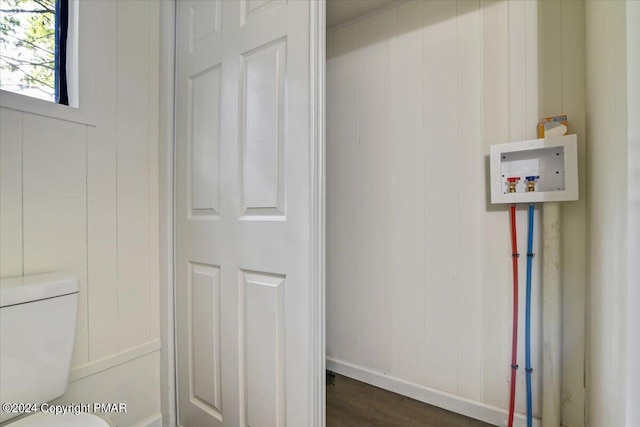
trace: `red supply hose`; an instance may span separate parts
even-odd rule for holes
[[[511,374],[510,394],[509,417],[508,426],[513,427],[516,386],[517,356],[518,317],[518,262],[519,254],[517,251],[517,240],[516,217],[516,206],[512,205],[510,210],[511,220],[512,257],[513,269],[513,322],[512,345]]]

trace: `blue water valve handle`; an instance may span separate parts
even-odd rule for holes
[[[525,179],[527,183],[527,191],[530,192],[531,192],[535,191],[535,184],[537,180],[539,180],[540,177],[537,175],[535,176],[526,176]]]

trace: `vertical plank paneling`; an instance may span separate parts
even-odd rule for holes
[[[328,220],[332,283],[328,285],[332,357],[433,388],[445,390],[494,407],[507,408],[509,390],[512,298],[511,254],[508,209],[492,206],[487,199],[489,145],[534,138],[538,111],[559,114],[564,107],[575,110],[577,129],[584,129],[583,72],[578,69],[583,53],[581,42],[582,3],[547,2],[460,0],[453,2],[405,2],[388,11],[373,15],[329,33],[329,133],[329,207],[335,218]],[[565,325],[565,334],[578,333],[569,345],[578,359],[584,346],[581,311],[582,253],[571,253],[567,275],[572,277],[569,293],[578,303],[565,303],[571,326]],[[534,415],[538,415],[541,371],[539,265],[533,260],[532,324]],[[567,419],[578,420],[583,401],[579,367],[563,367],[572,372],[565,405],[577,411]],[[524,367],[524,333],[526,257],[520,262],[520,299],[519,364]],[[584,209],[577,206],[564,239],[575,239],[581,231]],[[518,209],[519,253],[526,253],[527,210]],[[525,368],[518,372],[518,412],[525,412]],[[538,209],[533,251],[539,252],[540,215]],[[378,279],[390,273],[394,282],[382,291]],[[539,36],[544,49],[554,50],[538,59]],[[548,94],[538,108],[538,85]],[[351,322],[355,315],[359,318],[360,335]],[[380,329],[373,345],[370,328]],[[538,15],[554,14],[540,25]],[[395,212],[385,211],[388,203],[397,204]],[[353,237],[359,242],[354,259]],[[376,317],[370,324],[365,321],[376,312]],[[379,217],[369,218],[373,208]],[[565,59],[564,49],[573,49]],[[360,143],[349,147],[350,139]]]
[[[397,286],[398,321],[398,376],[420,384],[424,382],[425,333],[424,306],[425,302],[424,275],[424,181],[423,90],[424,62],[422,46],[422,2],[417,1],[404,4],[398,7],[397,47],[398,85],[398,212],[398,273],[396,278]]]
[[[333,180],[335,184],[333,198],[334,202],[333,279],[334,325],[334,357],[360,364],[359,333],[359,289],[361,282],[359,275],[359,239],[360,227],[358,202],[359,198],[358,176],[360,167],[358,122],[359,110],[358,84],[359,78],[358,52],[359,30],[357,24],[344,28],[333,33],[332,54],[330,60],[334,74],[332,99],[333,117],[332,143],[333,147]]]
[[[336,183],[334,178],[336,171],[334,167],[334,143],[333,130],[334,126],[333,113],[335,108],[334,101],[334,80],[333,45],[334,33],[328,33],[326,43],[327,56],[326,69],[326,89],[325,93],[326,101],[326,172],[326,259],[326,316],[325,320],[326,336],[326,357],[335,357],[334,346],[335,312],[335,305],[334,296],[336,292],[335,285],[334,258],[335,254],[334,235],[335,230],[334,223],[334,214]]]
[[[459,181],[458,146],[457,39],[456,2],[434,1],[423,3],[424,71],[424,91],[425,105],[424,114],[425,142],[425,261],[425,329],[426,337],[425,380],[430,386],[453,393],[457,393],[458,362],[458,255],[458,217],[458,187]]]
[[[538,6],[538,14],[540,18],[538,35],[539,45],[539,50],[545,54],[539,56],[539,86],[541,89],[541,94],[539,98],[539,111],[540,117],[562,114],[562,69],[562,50],[561,46],[562,28],[562,6],[560,1],[541,1]]]
[[[562,420],[564,425],[584,425],[584,400],[585,396],[584,377],[586,281],[587,237],[587,212],[588,194],[586,182],[587,159],[585,141],[586,137],[585,84],[585,20],[584,2],[561,2],[562,10],[561,36],[562,40],[562,112],[568,115],[570,133],[578,135],[578,164],[580,200],[576,202],[563,204],[563,242],[571,242],[563,247],[562,259],[564,272],[563,279],[563,358],[566,362],[562,366],[563,387]]]
[[[54,271],[63,271],[78,277],[80,286],[77,329],[73,365],[77,366],[88,362],[87,263],[86,144],[87,135],[85,126],[24,113],[23,139],[24,143],[23,160],[24,252],[24,274],[29,275]]]
[[[526,75],[526,106],[526,128],[525,139],[531,139],[537,138],[537,123],[539,116],[539,96],[538,83],[539,85],[538,58],[539,53],[538,46],[538,1],[525,2],[525,55],[526,67],[525,71]]]
[[[118,261],[119,347],[123,350],[147,341],[150,333],[149,322],[149,265],[150,261],[149,234],[149,135],[148,131],[149,117],[149,95],[148,90],[149,64],[149,1],[136,1],[132,2],[118,2],[117,19],[117,71],[119,76],[127,76],[118,79],[117,96],[117,186]]]
[[[526,80],[527,76],[526,69],[526,63],[525,2],[519,1],[508,1],[508,64],[509,76],[508,80],[509,84],[509,141],[519,141],[525,139],[527,126],[525,122],[526,118]]]
[[[148,119],[146,124],[148,135],[147,140],[149,172],[148,179],[149,206],[148,217],[149,241],[149,311],[149,333],[148,340],[160,339],[160,272],[159,231],[160,227],[159,220],[159,192],[160,188],[159,151],[159,84],[160,21],[160,2],[149,2],[148,49],[149,55],[148,62]]]
[[[23,134],[22,113],[12,110],[1,108],[0,113],[0,236],[0,277],[4,278],[19,276],[23,273],[23,234],[22,219],[23,215],[22,196],[22,148]]]
[[[483,403],[505,408],[508,400],[508,388],[510,357],[510,338],[511,282],[510,267],[509,214],[503,207],[493,207],[483,196],[483,243],[482,250],[483,266],[482,317]],[[493,144],[508,142],[509,135],[508,30],[508,4],[502,1],[481,1],[482,18],[483,84],[483,151],[485,155],[483,188],[488,188],[488,147]]]
[[[458,202],[460,207],[458,244],[460,256],[458,309],[459,313],[459,325],[458,338],[459,344],[458,367],[458,394],[477,401],[482,399],[482,312],[482,283],[479,279],[482,275],[482,203],[485,194],[483,190],[482,133],[482,75],[477,71],[482,68],[481,45],[481,14],[478,0],[457,0],[458,56],[458,104],[459,124],[458,128],[459,142],[458,158],[459,166]]]
[[[632,77],[640,75],[640,42],[640,29],[636,24],[640,19],[640,3],[628,1],[626,5],[626,53],[627,57],[626,72],[628,77],[627,86],[628,153],[627,166],[628,214],[627,236],[640,236],[640,188],[636,185],[640,180],[640,123],[637,119],[640,115],[640,80]],[[626,346],[627,350],[626,369],[627,378],[640,378],[640,365],[634,363],[636,355],[640,353],[640,336],[633,325],[640,325],[640,313],[638,309],[640,301],[640,287],[633,285],[640,275],[640,264],[634,261],[640,258],[640,240],[631,238],[627,241],[628,249],[627,258],[627,292]],[[626,423],[633,425],[640,425],[640,406],[634,403],[640,401],[640,383],[636,381],[628,381],[624,392],[626,401]],[[571,408],[562,408],[574,414],[574,403],[571,401]]]
[[[509,80],[509,141],[520,141],[526,139],[527,123],[526,110],[527,100],[526,81],[527,77],[526,68],[526,35],[525,2],[515,1],[508,1],[508,23],[509,33],[508,38]],[[526,256],[528,221],[528,212],[524,205],[517,210],[518,240],[518,252],[522,254],[519,271],[519,297],[518,365],[525,367],[525,335],[524,331],[526,299]],[[526,393],[516,393],[516,412],[526,413]],[[526,384],[526,374],[524,368],[516,372],[517,390],[525,390]]]
[[[631,362],[626,358],[625,351],[611,351],[627,346],[624,329],[638,331],[628,324],[627,285],[632,287],[637,284],[628,280],[626,263],[638,263],[628,258],[628,239],[635,240],[628,233],[630,206],[627,184],[630,177],[628,151],[629,147],[628,122],[629,106],[634,104],[627,85],[634,87],[638,77],[627,75],[628,66],[633,66],[634,61],[628,57],[636,46],[627,47],[626,42],[635,29],[624,28],[634,13],[633,2],[585,2],[586,52],[587,73],[586,78],[587,111],[588,159],[589,275],[589,289],[587,382],[589,386],[586,425],[632,425],[624,418],[631,413],[623,406],[631,401],[624,395],[628,388],[624,387],[625,380],[632,381],[626,366]],[[627,8],[632,12],[627,16]]]
[[[105,1],[96,2],[101,18],[98,22],[97,43],[100,53],[97,57],[97,77],[101,84],[97,86],[96,118],[97,126],[88,128],[88,183],[87,199],[88,229],[88,284],[90,291],[88,296],[89,318],[89,360],[97,360],[118,352],[118,320],[117,265],[117,203],[116,172],[117,80],[117,50],[115,42],[117,27],[117,2]]]
[[[538,65],[538,7],[537,2],[524,2],[524,20],[523,29],[525,36],[524,43],[525,59],[525,109],[522,126],[524,127],[524,139],[537,139],[538,101],[538,84],[539,80]],[[531,362],[533,371],[532,376],[533,410],[534,417],[541,417],[541,397],[542,359],[540,312],[541,314],[541,255],[541,234],[542,226],[540,204],[535,207],[533,246],[536,255],[533,259],[531,308],[532,312],[531,331]]]
[[[394,175],[394,134],[389,117],[393,117],[393,102],[395,90],[391,86],[392,62],[395,55],[393,44],[390,40],[394,34],[395,8],[360,22],[359,115],[358,120],[360,141],[359,194],[359,218],[360,222],[359,247],[359,282],[367,287],[359,292],[360,310],[359,326],[361,359],[364,364],[380,371],[391,372],[393,365],[393,350],[391,344],[393,340],[393,309],[395,258],[393,251],[393,212],[396,208],[393,192],[396,185]]]
[[[625,26],[626,22],[626,5],[619,2],[609,7],[611,15],[608,33],[615,33],[617,42],[612,43],[613,59],[609,64],[611,74],[609,98],[612,104],[611,117],[609,121],[612,131],[609,135],[619,144],[619,148],[609,149],[611,174],[617,185],[611,185],[613,202],[607,205],[613,212],[609,223],[613,225],[610,232],[612,250],[609,254],[627,254],[628,244],[619,243],[631,237],[627,234],[629,221],[627,180],[629,176],[628,171],[628,152],[629,148],[627,114],[629,103],[626,79],[632,79],[634,76],[627,76],[627,55]],[[627,325],[628,314],[620,317],[620,312],[615,308],[627,302],[628,294],[627,286],[611,286],[611,304],[607,304],[607,316],[611,329],[610,348],[623,348],[627,346],[625,328],[634,329],[637,325]],[[627,355],[622,352],[612,352],[615,353],[602,361],[610,366],[612,375],[608,376],[609,384],[605,387],[613,392],[608,399],[618,402],[626,397],[626,390],[619,385],[628,378],[627,365]],[[630,280],[626,274],[627,263],[635,263],[637,260],[627,260],[628,255],[615,257],[605,261],[613,272],[605,279],[621,284]],[[619,409],[610,419],[612,424],[617,425],[629,424]],[[637,286],[638,278],[633,278],[633,282],[628,282],[628,286]],[[621,403],[617,408],[622,409]]]
[[[389,32],[385,34],[389,39],[389,56],[390,66],[387,86],[390,93],[390,101],[388,107],[390,134],[389,140],[390,148],[388,160],[390,171],[391,198],[390,205],[390,237],[387,244],[389,249],[391,265],[390,285],[391,291],[391,298],[388,302],[391,313],[391,339],[392,363],[389,372],[397,377],[399,358],[398,331],[399,324],[398,289],[397,283],[400,255],[398,248],[398,234],[399,220],[401,213],[399,206],[398,157],[398,144],[399,132],[398,125],[399,117],[398,94],[398,50],[397,41],[398,37],[397,8],[382,13],[389,23]]]
[[[604,144],[593,143],[609,140],[614,133],[609,122],[613,116],[613,99],[607,96],[611,89],[611,65],[615,57],[614,50],[606,44],[614,39],[610,11],[604,2],[592,2],[586,7],[585,14],[586,25],[594,30],[592,34],[587,34],[586,41],[589,54],[585,59],[590,72],[587,78],[587,107],[590,113],[608,119],[599,126],[589,122],[587,127],[589,142],[589,223],[590,259],[589,274],[590,278],[589,295],[589,354],[587,378],[592,389],[588,397],[587,425],[603,425],[610,421],[612,413],[604,404],[614,392],[609,379],[613,377],[608,355],[613,344],[612,337],[609,303],[616,300],[611,296],[611,286],[603,286],[612,276],[610,258],[596,255],[615,253],[615,247],[612,243],[612,226],[615,217],[610,209],[597,208],[596,206],[615,206],[615,198],[607,185],[616,184],[615,173],[611,168],[612,161],[610,151]],[[609,304],[600,304],[600,300]]]

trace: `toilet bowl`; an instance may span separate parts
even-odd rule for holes
[[[41,404],[52,401],[64,395],[67,389],[75,338],[79,285],[77,279],[61,273],[47,274],[0,280],[0,379],[0,394],[3,402]],[[10,427],[108,427],[107,422],[88,412],[59,414],[44,411],[17,418],[21,413],[0,411],[0,422]]]

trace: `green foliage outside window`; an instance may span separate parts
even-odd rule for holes
[[[43,99],[54,100],[55,96],[55,30],[56,0],[0,0],[0,88],[14,92],[18,92]]]

